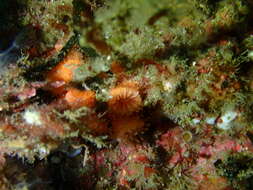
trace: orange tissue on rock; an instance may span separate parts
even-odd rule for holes
[[[93,108],[95,106],[96,100],[95,92],[94,92],[90,90],[81,90],[74,88],[70,88],[67,92],[64,98],[66,100],[70,107],[75,108],[75,109],[78,108],[85,106],[89,108]]]
[[[103,135],[105,135],[109,133],[108,122],[107,122],[104,120],[98,117],[98,115],[94,114],[92,114],[87,116],[83,118],[82,119],[83,123],[85,124],[90,131],[90,133],[96,136]]]
[[[113,61],[111,65],[111,69],[112,73],[116,74],[120,74],[124,72],[125,69],[124,69],[120,63],[121,62],[115,61]]]
[[[128,138],[130,135],[130,137],[135,135],[135,134],[139,132],[143,129],[144,125],[144,121],[140,118],[137,116],[132,116],[128,117],[125,117],[116,119],[112,121],[112,137],[114,138],[123,140]]]
[[[6,125],[1,126],[1,132],[2,132],[7,135],[9,135],[13,134],[17,131],[15,127],[9,124],[4,124]]]
[[[108,102],[109,111],[117,115],[130,115],[135,112],[138,112],[140,109],[142,105],[142,100],[137,87],[136,83],[126,82],[125,83],[114,88],[110,90],[110,95],[111,97]]]
[[[47,78],[50,81],[60,81],[69,82],[73,79],[74,71],[79,65],[83,63],[83,57],[82,53],[77,50],[74,48],[73,48],[64,59],[63,61],[62,61],[56,66],[48,73]]]
[[[129,80],[125,80],[121,82],[119,86],[121,87],[125,87],[134,89],[138,91],[140,87],[139,83],[138,83],[134,81]]]

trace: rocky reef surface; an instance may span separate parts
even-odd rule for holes
[[[253,0],[76,0],[1,0],[0,5],[0,168],[0,190],[172,190],[253,190],[253,10]]]

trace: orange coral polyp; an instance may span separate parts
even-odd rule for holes
[[[69,82],[73,79],[74,71],[79,65],[83,63],[83,57],[81,53],[77,50],[76,49],[72,49],[68,54],[63,61],[62,61],[56,66],[48,73],[47,78],[50,81],[62,81]]]
[[[138,91],[136,88],[134,88],[123,86],[118,86],[120,87],[116,87],[110,90],[110,94],[111,98],[108,102],[109,110],[114,113],[120,115],[130,115],[135,112],[139,111],[139,108],[140,110],[142,104],[142,100]]]
[[[79,108],[85,106],[89,108],[91,108],[95,106],[96,101],[95,92],[94,92],[90,90],[85,91],[76,89],[74,88],[70,88],[66,94],[65,97],[65,99],[69,105],[73,108]]]

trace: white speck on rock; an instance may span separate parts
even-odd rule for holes
[[[173,84],[171,82],[167,81],[166,81],[164,82],[163,83],[163,87],[165,91],[170,92],[173,90]]]
[[[216,117],[207,117],[209,118],[205,118],[207,119],[205,120],[207,124],[212,125],[214,125],[216,120]]]
[[[23,113],[23,118],[26,122],[27,123],[31,125],[42,125],[41,116],[39,112],[34,110],[26,110],[24,114]]]
[[[48,151],[45,147],[41,147],[39,150],[40,154],[45,155],[49,152]]]
[[[195,118],[193,119],[192,120],[193,124],[197,124],[200,123],[200,119],[196,118]]]
[[[231,128],[231,124],[230,126],[231,121],[233,121],[237,116],[238,115],[237,112],[233,111],[229,111],[227,112],[223,115],[220,117],[221,121],[222,122],[217,123],[217,127],[224,130],[227,130]]]

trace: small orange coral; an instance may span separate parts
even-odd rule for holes
[[[68,53],[68,54],[63,61],[62,61],[48,73],[47,78],[50,81],[61,81],[70,82],[73,78],[73,73],[76,68],[81,64],[83,63],[83,56],[79,51],[74,48]]]
[[[144,125],[144,121],[137,116],[131,116],[129,117],[125,117],[116,119],[112,121],[112,137],[117,139],[121,139],[122,140],[127,139],[127,137],[132,136],[139,132],[143,129]]]
[[[139,110],[142,104],[142,100],[139,93],[138,89],[134,86],[135,84],[126,83],[125,85],[121,85],[110,90],[110,94],[111,98],[108,102],[109,110],[115,114],[122,115],[130,115],[135,112]]]
[[[85,106],[91,108],[95,106],[96,101],[95,92],[89,90],[85,91],[76,89],[74,88],[70,88],[66,94],[65,97],[65,99],[69,105],[73,108],[81,108],[79,107]]]

